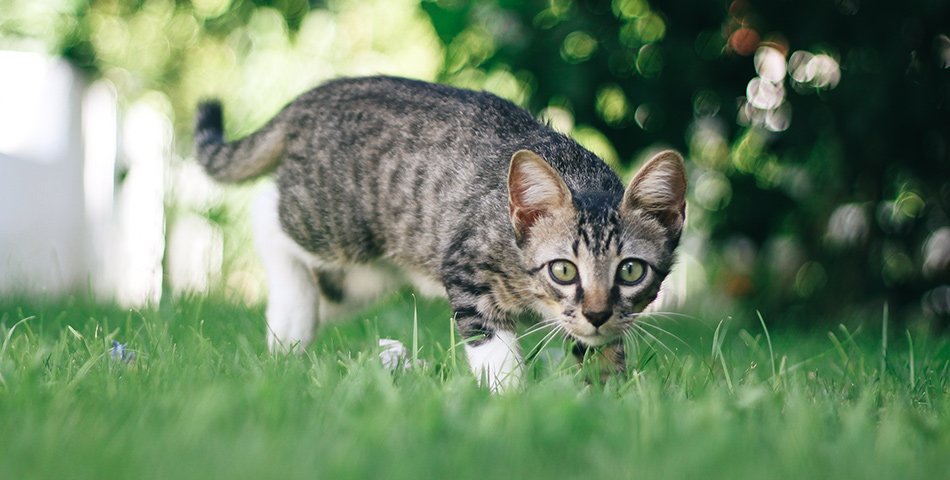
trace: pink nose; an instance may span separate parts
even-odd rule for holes
[[[589,323],[596,327],[600,327],[602,325],[611,317],[612,313],[611,311],[604,311],[596,312],[584,311],[583,314],[585,316]]]

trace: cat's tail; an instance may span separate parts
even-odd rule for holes
[[[283,154],[285,142],[284,128],[279,115],[253,134],[236,141],[224,142],[222,107],[219,101],[212,100],[199,103],[196,118],[195,136],[197,161],[202,164],[209,176],[220,182],[235,183],[243,181],[265,174],[276,166]]]

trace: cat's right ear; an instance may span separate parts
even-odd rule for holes
[[[666,228],[677,235],[681,232],[685,218],[687,181],[683,157],[675,150],[666,150],[655,155],[642,167],[628,186],[625,192],[621,206],[621,210],[641,210],[657,219]]]
[[[535,153],[528,150],[521,150],[512,155],[508,176],[509,208],[510,217],[514,228],[517,245],[522,245],[526,239],[531,228],[539,218],[565,208],[570,208],[572,204],[572,197],[569,189],[560,176],[545,160]]]

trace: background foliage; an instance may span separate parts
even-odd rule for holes
[[[698,288],[807,323],[821,321],[832,308],[878,308],[885,301],[906,318],[929,318],[950,325],[950,117],[947,103],[950,98],[950,4],[937,0],[897,2],[825,1],[597,1],[424,0],[356,1],[138,0],[0,0],[0,46],[58,52],[93,76],[110,79],[127,100],[157,95],[179,133],[179,153],[187,154],[192,106],[205,95],[222,95],[229,109],[229,132],[237,136],[253,130],[299,92],[334,76],[380,73],[405,75],[493,91],[531,109],[626,172],[649,150],[669,145],[687,153],[691,181],[689,230],[683,249],[685,261],[699,273]]]

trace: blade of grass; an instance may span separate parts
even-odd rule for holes
[[[881,351],[880,370],[879,374],[882,381],[884,378],[886,365],[887,351],[887,335],[888,325],[889,307],[887,302],[885,302],[883,310],[882,321],[882,336]]]
[[[412,294],[413,302],[413,316],[412,351],[412,365],[414,366],[418,364],[419,345],[418,324],[418,315],[417,302],[415,294]]]
[[[6,352],[11,338],[14,332],[19,325],[23,324],[28,321],[35,318],[35,316],[29,316],[24,318],[23,318],[14,324],[6,334],[4,338],[2,346],[0,346],[0,360],[2,360]],[[1,372],[0,373],[0,385],[6,385],[6,381]]]
[[[842,344],[838,339],[834,332],[829,331],[827,334],[829,339],[832,341],[835,351],[839,354],[841,362],[844,364],[844,369],[846,369],[850,361],[849,357]]]
[[[759,319],[764,332],[769,350],[770,359],[772,376],[773,378],[776,377],[776,369],[774,353],[770,335],[763,318],[761,312],[757,310],[756,312]]]
[[[908,342],[909,350],[909,359],[910,381],[911,392],[914,392],[916,389],[916,374],[915,369],[914,346],[913,340],[909,330],[905,330]]]
[[[456,335],[455,320],[454,316],[449,318],[449,361],[451,365],[453,372],[458,372],[457,357],[457,348]]]
[[[723,330],[723,327],[725,320],[721,320],[714,332],[712,350],[712,354],[714,362],[718,358],[722,367],[725,378],[730,392],[734,392],[734,386],[732,382],[726,362],[722,354],[722,346],[727,328]]]

